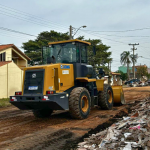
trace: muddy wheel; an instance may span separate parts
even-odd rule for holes
[[[102,92],[101,90],[98,94],[98,105],[103,109],[107,109],[108,110],[112,109],[114,101],[113,100],[113,91],[111,87],[112,86],[106,85],[104,85],[104,88]]]
[[[71,116],[76,119],[83,119],[87,118],[90,112],[91,104],[90,94],[89,93],[87,89],[82,87],[76,87],[78,88],[74,88],[70,94],[69,99],[69,111]]]
[[[53,111],[54,110],[49,109],[47,110],[32,110],[35,117],[38,118],[45,118],[50,117]]]

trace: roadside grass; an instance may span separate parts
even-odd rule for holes
[[[7,107],[11,106],[11,103],[9,103],[9,98],[4,98],[0,99],[0,108]]]

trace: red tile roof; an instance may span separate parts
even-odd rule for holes
[[[13,48],[24,57],[28,60],[32,60],[20,50],[13,44],[8,44],[6,45],[0,45],[0,51],[4,50],[8,48],[12,48],[11,47]]]
[[[0,45],[0,51],[11,47],[14,45],[12,44],[9,44],[5,45]]]
[[[0,67],[7,64],[13,62],[11,61],[4,61],[0,62]]]

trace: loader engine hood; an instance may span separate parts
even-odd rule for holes
[[[32,95],[34,94],[39,95],[43,94],[44,78],[45,69],[38,69],[34,70],[27,70],[25,71],[24,86],[23,91],[24,95]]]

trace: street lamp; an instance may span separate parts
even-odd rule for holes
[[[78,31],[79,30],[81,29],[79,28],[86,28],[88,26],[85,25],[80,27],[76,30],[76,31],[72,37],[74,38],[74,36]]]

